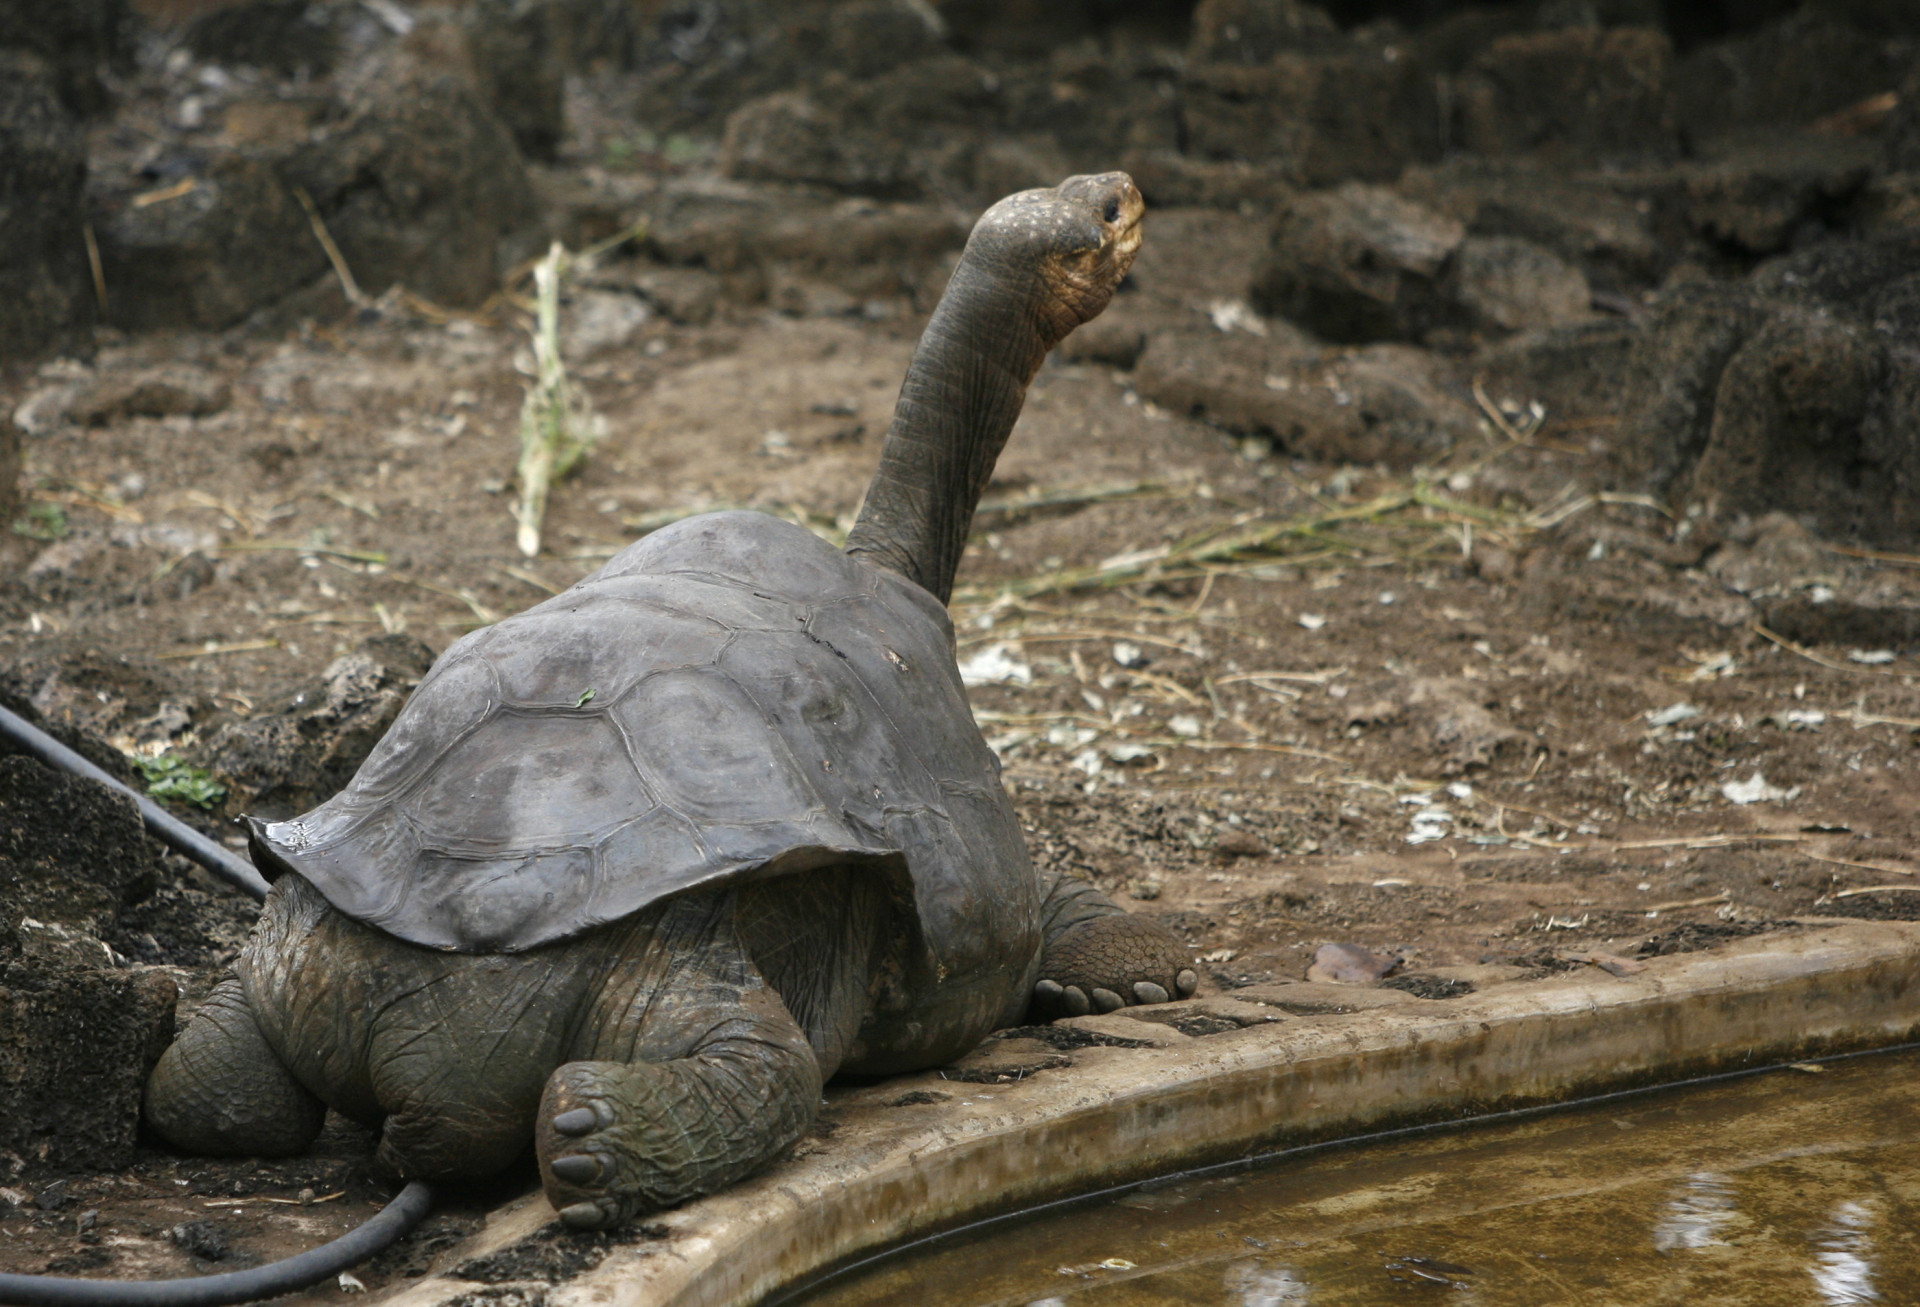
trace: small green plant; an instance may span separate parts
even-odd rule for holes
[[[227,794],[226,788],[214,780],[208,771],[191,765],[175,755],[164,754],[150,759],[134,759],[135,764],[148,782],[147,791],[152,796],[166,800],[176,800],[204,809],[211,809],[224,800]]]
[[[66,537],[70,530],[65,507],[57,503],[37,503],[30,506],[24,515],[13,523],[12,530],[17,534],[39,541],[53,541]]]

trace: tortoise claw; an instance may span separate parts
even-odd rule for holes
[[[1092,1010],[1092,1002],[1084,991],[1077,986],[1065,986],[1062,995],[1062,999],[1070,1014],[1076,1016],[1089,1014]]]
[[[607,1223],[607,1217],[599,1205],[591,1202],[582,1202],[567,1206],[558,1213],[560,1220],[571,1229],[582,1230],[597,1230]]]
[[[589,1185],[599,1181],[604,1169],[600,1159],[589,1154],[571,1154],[551,1160],[549,1166],[554,1175],[566,1182],[577,1185]]]
[[[1034,994],[1037,999],[1047,1004],[1057,1004],[1064,992],[1064,988],[1057,982],[1047,979],[1042,979],[1035,983]]]
[[[1146,981],[1138,981],[1132,986],[1135,996],[1142,1005],[1162,1004],[1168,1002],[1170,997],[1166,989],[1157,983]]]
[[[1110,989],[1102,988],[1095,988],[1092,992],[1091,997],[1094,1005],[1101,1013],[1112,1012],[1126,1005],[1126,1000],[1119,994]]]
[[[552,1121],[553,1128],[559,1133],[571,1137],[576,1137],[589,1133],[600,1125],[597,1115],[591,1108],[583,1107],[558,1114]]]
[[[1197,974],[1191,969],[1182,969],[1176,978],[1176,984],[1181,997],[1190,997],[1197,987]]]

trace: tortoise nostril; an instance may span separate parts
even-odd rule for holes
[[[1121,207],[1119,200],[1115,198],[1108,201],[1104,211],[1104,221],[1110,224],[1116,221],[1120,215]]]

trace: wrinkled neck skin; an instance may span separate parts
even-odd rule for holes
[[[1022,407],[1027,388],[1051,348],[1083,318],[1032,270],[1009,267],[989,251],[967,250],[915,352],[882,450],[879,467],[847,546],[849,555],[897,571],[947,603],[976,507]]]

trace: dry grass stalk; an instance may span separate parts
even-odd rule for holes
[[[542,529],[550,487],[576,466],[586,454],[593,440],[590,410],[586,397],[571,387],[561,355],[559,337],[559,288],[568,263],[564,247],[556,241],[535,268],[536,312],[532,342],[537,374],[523,405],[520,431],[522,450],[518,466],[521,497],[518,509],[518,548],[526,558],[538,556]]]

